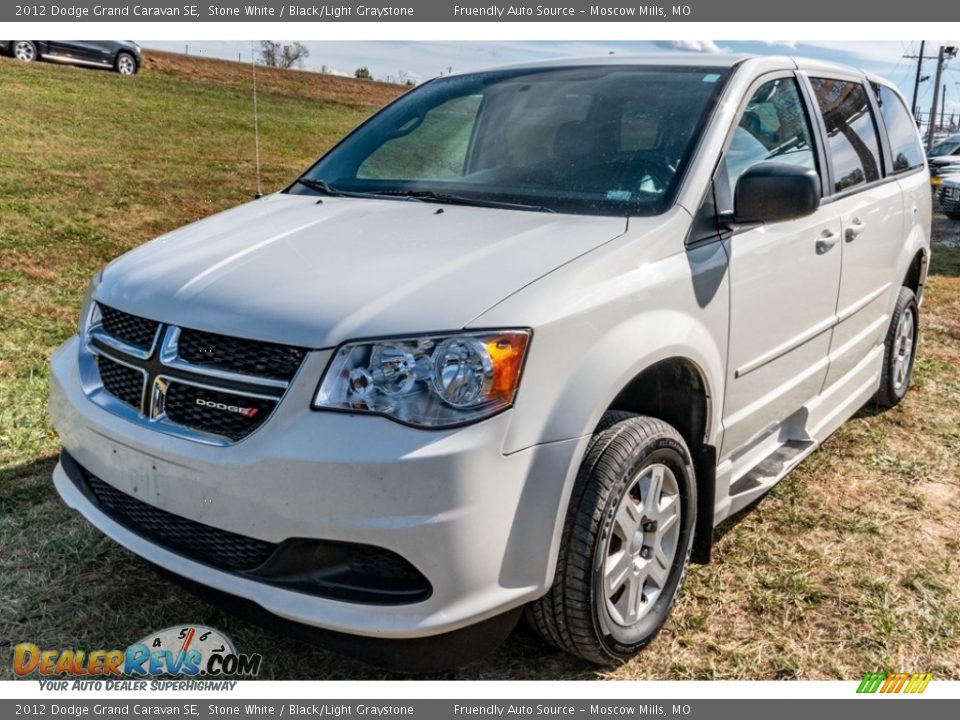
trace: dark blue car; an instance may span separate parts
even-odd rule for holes
[[[105,41],[59,40],[38,41],[22,40],[0,41],[0,53],[7,54],[20,60],[29,62],[41,59],[72,64],[113,69],[123,75],[135,75],[141,66],[142,59],[141,50],[138,44],[132,41]]]

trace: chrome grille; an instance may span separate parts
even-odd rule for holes
[[[81,355],[81,371],[88,396],[102,406],[135,421],[167,433],[212,444],[227,444],[241,440],[261,426],[272,414],[309,351],[302,348],[227,336],[155,322],[98,303],[89,320]]]

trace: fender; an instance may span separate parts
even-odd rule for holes
[[[550,393],[540,392],[536,403],[544,422],[537,442],[551,442],[590,435],[603,414],[622,390],[646,369],[661,361],[677,358],[690,362],[697,370],[707,391],[709,409],[706,434],[704,440],[713,444],[720,426],[720,402],[722,398],[724,353],[719,346],[715,337],[700,321],[680,311],[663,309],[654,311],[624,321],[593,342],[582,356],[575,371],[567,375],[563,383],[552,388]],[[510,439],[522,440],[524,434],[518,425],[526,420],[518,417],[511,426]],[[538,334],[537,341],[551,342],[555,340],[545,332]]]
[[[715,242],[685,250],[681,241],[691,216],[681,213],[642,237],[621,238],[599,258],[593,253],[538,281],[530,303],[523,291],[479,318],[476,324],[494,328],[512,318],[535,328],[503,451],[506,455],[542,443],[573,439],[591,434],[599,419],[623,388],[644,370],[657,362],[674,357],[685,359],[697,368],[710,397],[706,442],[715,443],[719,441],[721,402],[723,396],[728,328],[729,299],[728,256],[723,243]]]

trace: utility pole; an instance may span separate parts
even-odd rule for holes
[[[941,82],[945,51],[945,47],[940,45],[934,86],[934,95],[928,122],[927,144],[925,148],[929,151],[933,144],[934,139]]]
[[[940,114],[940,128],[942,129],[944,126],[944,121],[946,101],[946,84],[943,84],[942,91]]]
[[[918,109],[917,106],[919,86],[921,81],[921,74],[922,64],[924,57],[925,41],[921,41],[919,54],[917,57],[917,65],[911,110],[914,117],[916,118]]]

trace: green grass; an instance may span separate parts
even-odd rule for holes
[[[190,597],[104,537],[60,501],[49,482],[58,443],[47,416],[48,358],[56,345],[71,335],[87,277],[107,260],[159,234],[250,198],[254,189],[251,103],[241,84],[148,70],[129,82],[109,73],[0,60],[0,82],[5,111],[0,116],[0,647],[0,678],[10,677],[11,646],[25,640],[46,647],[121,648],[154,630],[185,622],[207,623],[231,635],[241,650],[265,654],[264,675],[273,678],[376,678],[384,675],[334,654],[259,629]],[[960,251],[955,245],[958,225],[937,219],[938,238],[923,308],[923,335],[914,387],[903,405],[884,414],[866,408],[755,507],[719,528],[713,565],[692,568],[673,618],[648,650],[619,669],[598,670],[549,649],[522,626],[493,656],[447,677],[501,679],[683,679],[858,678],[870,670],[930,672],[960,680]],[[265,190],[276,190],[370,111],[368,107],[299,99],[288,83],[280,93],[264,87],[260,103]]]

